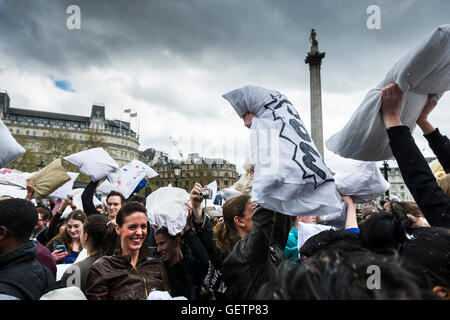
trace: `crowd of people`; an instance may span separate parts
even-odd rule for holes
[[[411,136],[411,130],[400,121],[398,114],[402,93],[395,83],[382,89],[381,115],[387,131],[391,148],[405,182],[416,202],[386,199],[380,204],[374,201],[365,205],[361,210],[357,210],[350,195],[341,195],[347,209],[345,229],[332,228],[316,233],[298,248],[299,224],[327,225],[318,212],[315,216],[292,217],[264,208],[253,202],[249,193],[238,194],[224,202],[220,219],[210,217],[202,206],[201,185],[196,182],[190,193],[190,201],[185,204],[189,213],[184,229],[176,235],[170,234],[165,226],[152,225],[148,222],[146,198],[133,195],[128,199],[114,191],[107,195],[105,207],[96,207],[92,201],[99,181],[90,182],[82,194],[83,208],[77,208],[69,198],[55,211],[55,202],[32,204],[33,186],[29,185],[27,199],[20,199],[1,194],[0,203],[0,299],[37,300],[56,292],[59,299],[65,299],[66,288],[77,287],[81,297],[91,300],[146,300],[155,292],[168,292],[171,297],[182,297],[188,300],[320,299],[449,299],[450,295],[450,165],[450,140],[430,124],[428,116],[437,103],[430,96],[417,122],[429,144],[447,174],[437,180]],[[57,265],[70,264],[57,282]],[[248,114],[243,118],[248,127],[256,115]],[[66,218],[60,218],[68,206],[73,210]],[[85,258],[78,259],[85,249]]]

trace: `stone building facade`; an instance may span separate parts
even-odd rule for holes
[[[42,162],[46,165],[57,157],[62,157],[80,151],[95,147],[103,147],[121,167],[134,159],[139,159],[139,137],[131,128],[129,122],[105,119],[105,105],[93,105],[90,117],[48,112],[26,109],[14,108],[10,107],[10,97],[6,92],[0,93],[0,112],[2,120],[9,129],[16,140],[28,151],[10,164],[10,168],[30,172],[35,171],[37,166]]]
[[[230,163],[222,159],[217,159],[203,158],[196,154],[190,154],[186,161],[171,161],[167,163],[158,162],[151,167],[160,175],[150,180],[152,190],[172,184],[172,186],[182,188],[189,192],[197,181],[199,183],[203,186],[215,181],[216,181],[218,190],[232,186],[239,178],[238,173],[236,170],[236,165]],[[181,167],[181,172],[178,178],[175,175],[175,171],[174,169],[177,165]]]

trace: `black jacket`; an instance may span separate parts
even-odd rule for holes
[[[407,126],[395,126],[387,130],[393,155],[397,161],[400,170],[405,183],[410,191],[423,214],[431,226],[437,226],[450,228],[450,199],[438,185],[434,176],[430,168],[422,154],[416,145],[412,136],[410,130]],[[425,136],[429,142],[430,146],[446,172],[450,170],[450,142],[448,138],[440,134],[438,128],[432,133]]]
[[[232,239],[229,246],[222,268],[223,276],[227,289],[227,298],[230,300],[249,300],[256,299],[256,294],[261,285],[266,283],[271,284],[275,283],[276,270],[270,248],[273,241],[272,237],[275,223],[275,212],[260,207],[255,210],[252,218],[253,222],[252,231],[245,237]]]
[[[208,254],[197,235],[192,230],[188,230],[181,237],[185,245],[189,246],[191,253],[190,255],[185,255],[182,260],[170,267],[168,263],[164,262],[172,292],[172,296],[183,296],[190,300],[198,300],[200,297],[202,281],[207,275],[209,265]]]
[[[0,294],[4,294],[16,297],[22,300],[38,300],[41,296],[47,292],[47,289],[54,285],[55,281],[54,277],[50,270],[36,260],[37,254],[37,249],[34,241],[30,241],[14,250],[0,256]]]
[[[81,196],[83,208],[83,210],[86,214],[88,216],[92,214],[97,214],[99,213],[96,209],[93,202],[93,196],[97,187],[99,181],[93,182],[92,180],[86,187]]]

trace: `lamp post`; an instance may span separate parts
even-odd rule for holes
[[[388,181],[388,174],[389,166],[387,161],[386,160],[383,162],[384,176],[386,181]],[[388,198],[389,196],[389,189],[388,189],[385,194]]]
[[[42,170],[46,166],[42,160],[41,160],[39,164],[37,166],[38,171]]]
[[[173,168],[175,177],[175,187],[178,187],[178,178],[179,178],[181,173],[181,169],[182,169],[180,165],[176,164]]]

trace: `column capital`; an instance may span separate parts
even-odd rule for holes
[[[325,52],[309,52],[306,58],[305,57],[305,62],[306,64],[310,64],[310,67],[316,66],[320,67],[322,59],[325,57]]]

